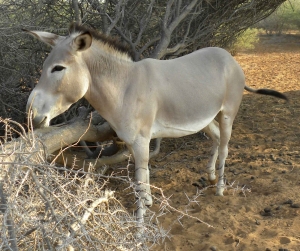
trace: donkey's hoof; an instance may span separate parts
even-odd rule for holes
[[[223,196],[223,193],[224,189],[223,188],[219,189],[221,188],[218,189],[218,187],[215,195],[218,196]]]
[[[209,181],[211,185],[215,185],[217,182],[217,178],[213,180],[209,180]]]
[[[224,196],[223,193],[224,192],[216,192],[215,196]]]
[[[152,207],[153,203],[151,202],[145,202],[145,205],[148,207]]]
[[[145,200],[145,206],[150,207],[153,205],[153,201],[151,196],[147,196]]]

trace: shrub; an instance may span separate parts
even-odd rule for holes
[[[259,38],[258,35],[260,31],[259,29],[253,28],[249,28],[246,30],[238,36],[235,42],[229,47],[229,51],[234,55],[239,51],[245,50],[254,49],[255,45],[255,44],[259,42]]]

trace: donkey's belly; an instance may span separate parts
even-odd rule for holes
[[[165,121],[161,122],[157,121],[153,124],[151,131],[152,135],[151,138],[178,137],[180,137],[196,133],[198,132],[208,125],[215,117],[216,116],[210,116],[212,117],[207,117],[204,119],[202,119],[194,121],[181,121],[183,122],[177,124],[171,123],[169,123]]]

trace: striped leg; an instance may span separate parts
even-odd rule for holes
[[[152,206],[152,200],[149,183],[149,170],[148,166],[149,156],[149,146],[150,140],[141,137],[137,139],[131,147],[129,145],[128,147],[131,151],[134,157],[135,165],[135,172],[136,192],[138,196],[137,207],[137,211],[136,216],[138,223],[144,223],[144,215],[146,210],[146,206]]]

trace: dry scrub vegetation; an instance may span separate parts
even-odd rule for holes
[[[0,154],[1,170],[0,196],[1,204],[0,211],[1,233],[0,250],[140,250],[148,250],[167,234],[159,228],[159,224],[154,224],[156,217],[152,214],[145,222],[143,239],[135,237],[136,227],[134,215],[128,212],[116,198],[113,191],[108,190],[106,186],[110,179],[118,179],[118,182],[126,183],[129,187],[135,184],[126,176],[109,177],[94,173],[92,166],[88,172],[82,170],[68,169],[49,164],[42,144],[32,133],[24,134],[19,134],[19,139],[13,139],[11,135],[24,130],[19,124],[6,119],[0,121],[5,124],[7,135],[1,139],[1,150]],[[76,166],[76,158],[73,165]]]

